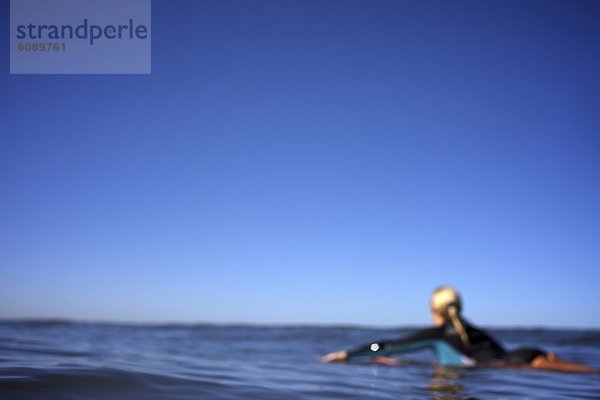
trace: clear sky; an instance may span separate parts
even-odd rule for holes
[[[0,43],[0,317],[59,317],[91,320],[286,323],[351,323],[401,326],[428,323],[428,296],[441,283],[455,284],[463,293],[467,318],[484,325],[600,327],[600,1],[566,1],[179,1],[153,0],[151,76],[9,75],[8,37]],[[0,10],[3,32],[8,33],[9,1],[2,1]]]

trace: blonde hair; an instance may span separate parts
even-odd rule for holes
[[[460,317],[462,306],[460,295],[457,290],[449,286],[440,286],[434,290],[430,303],[432,310],[439,314],[446,322],[450,321],[458,334],[462,342],[467,348],[471,346],[469,338],[464,325]]]

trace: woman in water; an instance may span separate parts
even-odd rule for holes
[[[340,351],[328,354],[322,358],[323,362],[346,361],[358,359],[373,359],[378,362],[389,364],[393,364],[395,360],[385,357],[389,355],[408,352],[429,348],[433,349],[439,362],[444,365],[482,365],[523,368],[524,367],[571,372],[595,372],[595,370],[587,366],[558,359],[553,353],[547,353],[539,349],[527,348],[507,351],[485,332],[471,325],[464,320],[461,314],[461,300],[457,291],[450,286],[442,286],[435,290],[431,299],[431,314],[435,327],[418,331],[407,337],[398,340],[377,342],[363,346],[351,351]]]

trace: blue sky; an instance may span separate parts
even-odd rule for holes
[[[0,79],[0,317],[59,317],[91,320],[286,323],[347,323],[397,325],[428,324],[428,297],[435,286],[448,282],[463,291],[466,316],[480,325],[600,327],[600,184],[600,24],[600,4],[592,1],[307,1],[201,2],[153,0],[151,76],[9,75],[8,38],[0,44],[3,61]],[[2,25],[8,29],[8,1],[1,4]]]

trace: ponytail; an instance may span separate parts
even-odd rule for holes
[[[469,337],[463,324],[461,320],[458,315],[459,311],[457,305],[453,303],[448,305],[446,310],[452,324],[454,328],[459,335],[462,342],[466,348],[471,348],[471,343]]]

